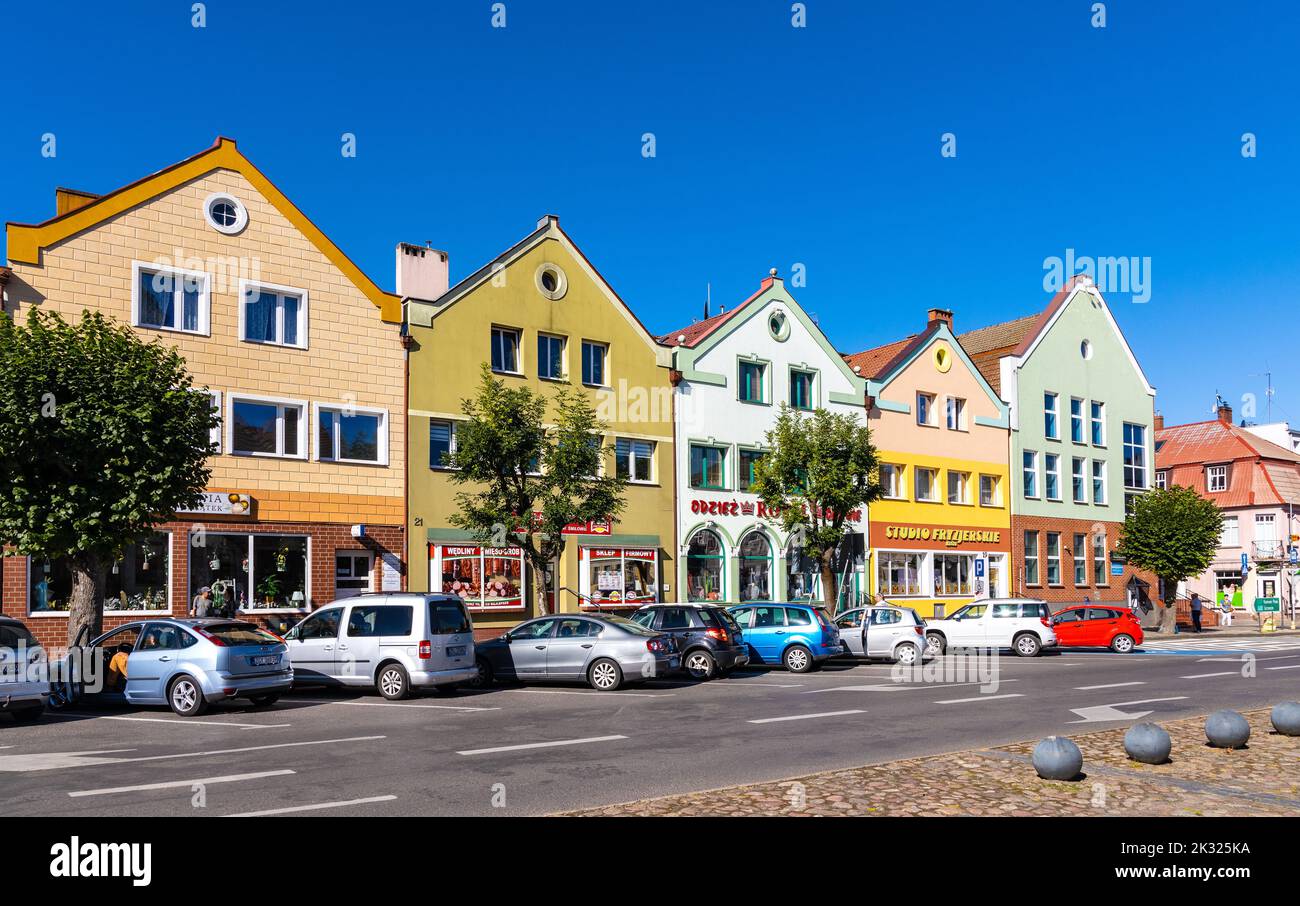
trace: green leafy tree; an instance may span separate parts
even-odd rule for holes
[[[563,556],[566,544],[565,527],[575,522],[615,520],[625,508],[623,477],[600,474],[604,454],[599,439],[608,428],[598,417],[588,395],[570,388],[559,389],[550,400],[551,425],[547,426],[548,400],[527,387],[509,387],[494,377],[485,363],[477,395],[461,404],[468,421],[457,425],[456,450],[450,459],[455,483],[476,487],[457,494],[459,510],[450,520],[483,542],[499,547],[511,543],[521,546],[532,573],[536,614],[548,613],[546,574]]]
[[[877,454],[866,423],[848,414],[835,414],[820,408],[807,417],[783,403],[774,426],[766,435],[766,444],[770,449],[755,466],[751,488],[769,508],[778,511],[781,526],[792,538],[792,546],[819,563],[824,599],[829,607],[838,602],[835,555],[847,536],[848,515],[880,497]]]
[[[67,630],[70,644],[84,626],[94,635],[102,629],[105,570],[130,545],[181,508],[197,506],[209,477],[210,432],[218,423],[208,395],[194,389],[183,359],[175,350],[156,341],[146,343],[129,328],[96,313],[87,313],[76,323],[33,309],[25,328],[0,313],[0,538],[30,557],[65,560],[71,571],[72,583]]]
[[[1188,487],[1172,486],[1166,489],[1156,489],[1136,498],[1123,526],[1118,552],[1132,565],[1154,574],[1163,582],[1165,599],[1160,624],[1161,630],[1172,632],[1176,621],[1176,600],[1178,583],[1203,573],[1212,563],[1218,547],[1222,526],[1222,516],[1217,506]]]

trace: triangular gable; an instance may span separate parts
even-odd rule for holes
[[[896,355],[893,360],[883,369],[880,377],[867,381],[867,394],[876,399],[885,398],[888,384],[939,340],[945,340],[999,411],[999,418],[995,421],[977,419],[977,423],[1000,427],[1009,427],[1009,406],[999,396],[964,349],[948,325],[942,321],[935,321],[930,327]]]
[[[42,251],[118,215],[218,169],[223,169],[239,173],[288,220],[379,309],[383,320],[393,323],[402,322],[400,298],[380,288],[252,163],[238,151],[234,140],[219,136],[211,148],[61,215],[38,224],[7,223],[7,244],[9,260],[24,264],[39,265]]]
[[[451,287],[439,298],[430,302],[421,302],[429,310],[425,327],[446,310],[492,278],[495,273],[506,268],[548,239],[558,240],[580,265],[588,276],[624,316],[646,343],[659,354],[662,348],[655,338],[578,247],[559,226],[559,218],[548,214],[538,223],[538,228],[491,261]]]
[[[820,328],[785,289],[783,281],[775,276],[764,279],[759,290],[727,314],[727,318],[716,325],[694,346],[674,346],[674,368],[684,373],[694,372],[697,360],[722,342],[732,333],[762,311],[770,301],[779,300],[803,327],[823,351],[830,362],[859,392],[864,392],[866,385],[864,378],[854,373]]]

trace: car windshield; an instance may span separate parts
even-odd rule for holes
[[[965,605],[948,616],[947,619],[961,619],[968,615],[974,605]]]
[[[280,642],[278,638],[253,624],[241,623],[230,623],[199,627],[201,632],[207,637],[228,646],[247,645],[261,645]]]
[[[657,633],[644,627],[638,623],[624,617],[615,615],[602,615],[601,619],[616,626],[636,635],[647,636],[652,636],[657,635]]]

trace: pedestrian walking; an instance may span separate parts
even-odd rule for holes
[[[1202,629],[1201,618],[1202,620],[1202,603],[1199,594],[1194,592],[1191,597],[1190,606],[1194,632],[1201,633]]]
[[[1220,625],[1224,627],[1230,627],[1232,624],[1234,613],[1231,596],[1226,594],[1222,598],[1220,606]]]

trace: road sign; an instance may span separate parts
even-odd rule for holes
[[[975,578],[984,578],[985,574],[985,567],[986,561],[982,558],[977,558],[975,561]]]
[[[1111,576],[1122,576],[1124,573],[1124,563],[1111,563]]]
[[[1249,566],[1248,556],[1244,551],[1241,555],[1241,574],[1243,578],[1247,577]]]
[[[1300,564],[1300,549],[1295,546],[1290,546],[1288,553],[1290,564],[1294,566]]]
[[[1280,612],[1280,598],[1276,597],[1256,597],[1254,604],[1254,608],[1257,613],[1268,612]]]

